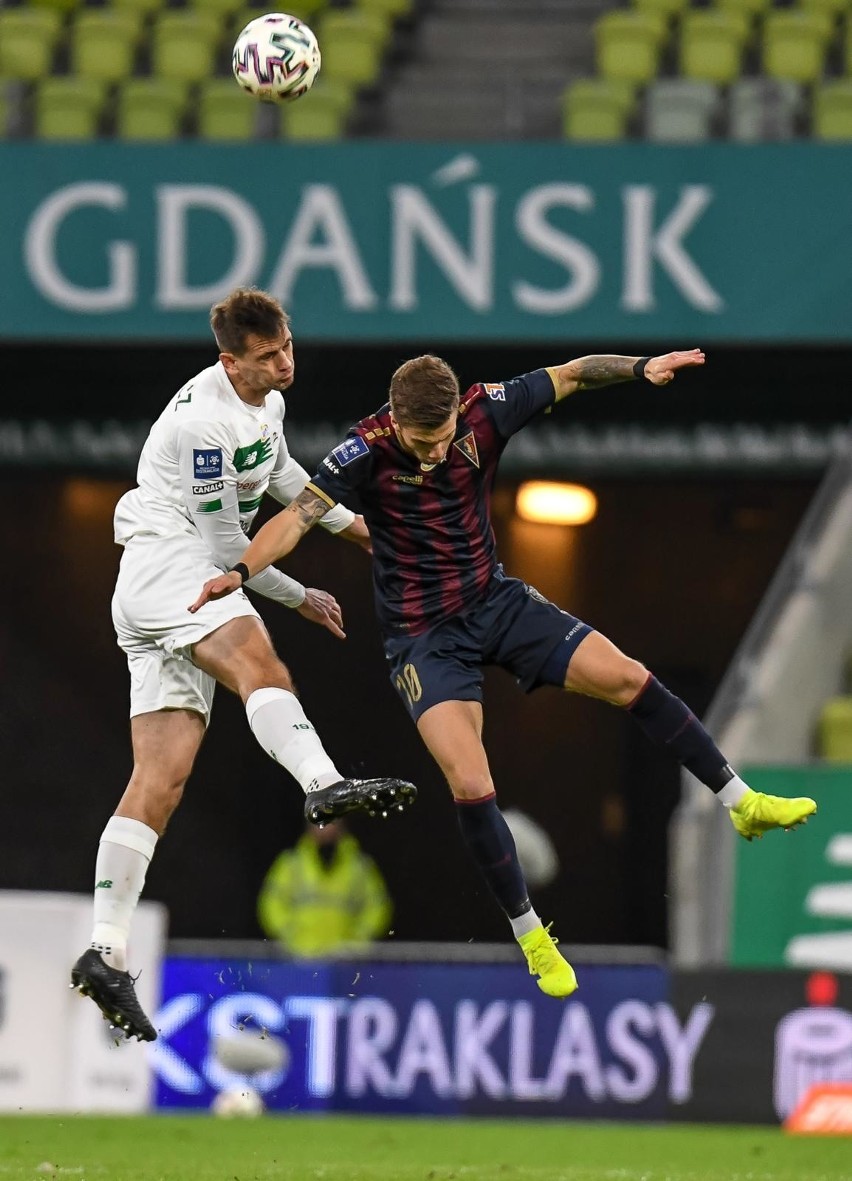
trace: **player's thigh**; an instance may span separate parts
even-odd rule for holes
[[[287,669],[276,653],[267,630],[259,618],[244,616],[227,622],[192,646],[192,659],[194,664],[231,690],[245,698],[257,689],[274,687],[292,690],[293,686]]]
[[[534,588],[517,579],[503,579],[490,595],[485,606],[487,617],[484,621],[487,636],[486,659],[515,675],[521,687],[526,693],[545,684],[563,687],[565,670],[578,646],[591,631],[590,626],[557,606]]]
[[[184,709],[166,709],[136,715],[131,720],[131,737],[134,761],[133,778],[137,789],[164,785],[177,787],[182,785],[189,776],[205,733],[205,719],[196,711]]]
[[[483,713],[481,703],[474,701],[445,701],[431,707],[419,717],[417,724],[420,735],[445,777],[455,798],[460,799],[478,799],[493,792],[493,786],[486,753],[482,743],[482,727]]]
[[[594,630],[584,637],[574,652],[568,664],[564,687],[568,690],[610,702],[617,705],[628,705],[641,690],[648,676],[648,671],[641,663],[625,655],[609,639]]]

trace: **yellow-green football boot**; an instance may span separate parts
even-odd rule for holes
[[[518,938],[518,942],[528,962],[530,974],[538,977],[538,986],[542,992],[551,997],[564,998],[573,993],[578,987],[574,970],[557,949],[557,940],[552,938],[549,933],[549,928],[539,927]]]
[[[808,817],[817,811],[816,801],[807,797],[784,798],[753,791],[749,789],[737,805],[729,811],[731,820],[737,832],[747,840],[751,841],[754,837],[761,838],[765,832],[778,828],[788,830],[800,824],[805,823]]]

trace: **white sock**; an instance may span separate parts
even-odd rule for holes
[[[265,688],[254,691],[245,702],[247,718],[253,733],[262,748],[297,780],[306,794],[339,781],[343,778],[326,753],[314,728],[307,718],[300,703],[293,693],[279,688]]]
[[[719,800],[726,808],[735,808],[750,789],[746,783],[735,774],[716,795]]]
[[[517,939],[543,925],[540,918],[532,907],[530,910],[519,916],[510,920],[514,937]]]
[[[159,835],[144,823],[130,818],[113,816],[107,823],[100,841],[96,863],[96,882],[94,896],[94,924],[90,943],[113,968],[125,971],[127,944],[132,917],[144,884],[146,873]]]

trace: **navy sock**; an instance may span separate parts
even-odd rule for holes
[[[646,684],[627,709],[654,743],[666,747],[698,780],[718,793],[733,777],[734,773],[706,730],[683,702],[668,690],[650,673]]]
[[[527,888],[520,865],[511,831],[497,805],[495,793],[475,800],[456,800],[458,821],[463,838],[498,902],[510,919],[518,917],[531,909]]]

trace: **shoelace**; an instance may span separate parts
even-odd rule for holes
[[[544,943],[539,947],[532,949],[530,956],[530,974],[542,975],[548,966],[548,962],[555,956],[554,949],[558,943],[558,939],[554,937],[550,937],[550,943]],[[545,935],[549,935],[550,930],[552,923],[543,928]]]

